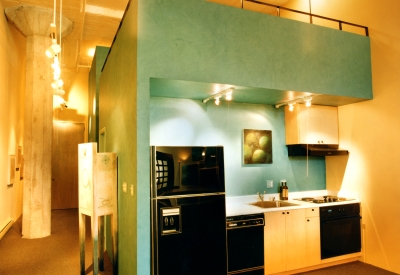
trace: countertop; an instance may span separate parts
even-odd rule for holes
[[[336,191],[322,190],[313,191],[293,192],[289,193],[289,200],[285,201],[297,205],[295,206],[282,207],[274,208],[261,208],[250,204],[259,201],[258,195],[236,196],[226,196],[226,216],[231,216],[262,213],[285,210],[306,208],[321,207],[325,206],[345,204],[354,203],[360,203],[359,194],[355,192]],[[320,203],[320,204],[297,200],[306,197],[321,197],[325,195],[343,197],[353,200],[346,201],[329,203]],[[264,194],[264,200],[267,201],[271,200],[271,198],[275,198],[275,200],[279,200],[279,196],[278,192],[273,194]]]

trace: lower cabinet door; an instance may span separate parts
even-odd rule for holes
[[[305,267],[306,265],[306,236],[305,213],[305,209],[297,209],[299,210],[286,211],[286,269],[287,271]]]
[[[310,266],[319,264],[321,260],[320,253],[320,220],[319,216],[317,217],[312,217],[306,218],[306,235],[307,241],[306,239],[307,266]]]
[[[305,213],[305,209],[299,209],[297,210],[289,210],[263,213],[265,214],[264,243],[264,254],[265,274],[272,274],[301,268],[306,266],[306,236]]]
[[[286,253],[285,249],[286,245],[286,232],[285,228],[286,218],[286,211],[277,211],[275,212],[269,212],[265,213],[264,241],[264,260],[265,274],[271,274],[279,272],[282,272],[286,270]]]

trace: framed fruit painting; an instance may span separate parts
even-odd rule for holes
[[[263,130],[243,129],[243,164],[268,164],[272,163],[272,130]]]

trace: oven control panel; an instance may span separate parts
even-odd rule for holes
[[[351,204],[336,205],[332,206],[320,207],[320,217],[321,219],[328,218],[333,218],[347,216],[355,215],[360,213],[360,204],[358,203],[353,203]]]

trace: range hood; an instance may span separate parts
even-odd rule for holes
[[[344,155],[348,155],[348,150],[338,148],[338,145],[331,145],[311,144],[298,144],[294,145],[287,145],[288,149],[288,156],[331,156]]]

